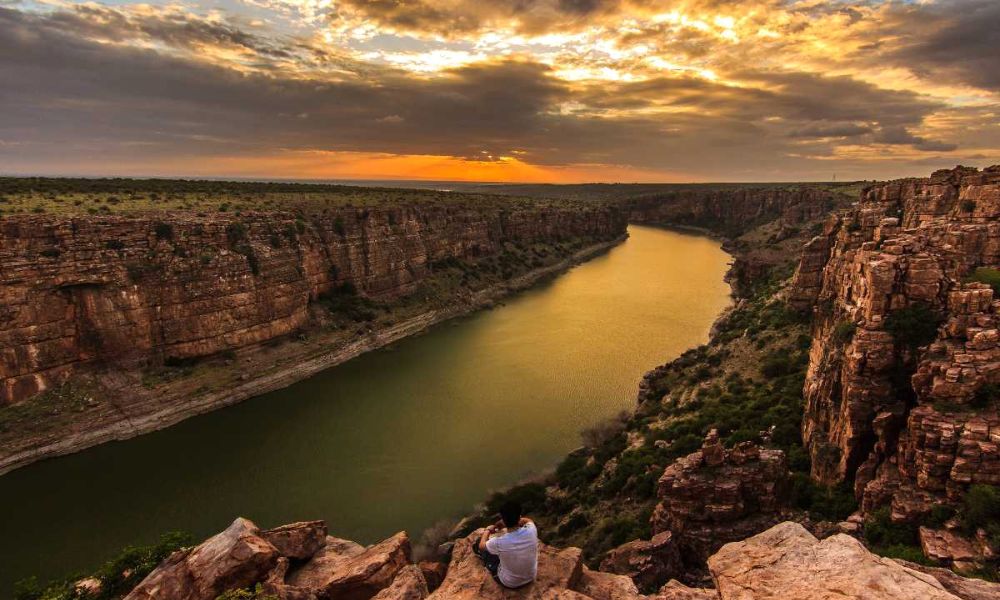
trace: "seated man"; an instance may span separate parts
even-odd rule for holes
[[[481,558],[492,575],[504,587],[513,589],[525,586],[534,581],[537,573],[538,547],[538,539],[536,526],[530,519],[521,517],[521,506],[515,502],[507,502],[500,510],[501,520],[487,529],[473,547],[475,553]],[[506,532],[500,535],[490,537],[505,528]]]

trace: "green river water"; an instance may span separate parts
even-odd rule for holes
[[[438,520],[462,516],[490,492],[551,468],[579,442],[579,431],[632,405],[642,373],[707,340],[710,324],[729,303],[729,287],[722,281],[729,258],[715,239],[633,225],[627,242],[547,283],[508,299],[503,306],[440,325],[427,333],[337,366],[300,383],[129,441],[112,443],[30,466],[0,477],[0,598],[8,597],[14,581],[33,574],[45,579],[95,567],[127,545],[152,542],[167,530],[187,530],[200,538],[222,530],[239,514],[265,527],[306,519],[326,519],[331,534],[368,544],[405,528],[414,538]]]

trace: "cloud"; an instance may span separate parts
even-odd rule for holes
[[[887,10],[885,23],[874,30],[884,38],[878,45],[868,48],[878,51],[877,58],[902,66],[927,79],[939,78],[995,91],[1000,90],[1000,4],[995,0],[955,0],[948,2],[912,5],[893,5]]]
[[[995,113],[987,106],[960,109],[919,89],[889,89],[858,73],[828,75],[793,61],[767,62],[761,55],[793,45],[786,37],[800,22],[751,43],[735,43],[719,36],[725,30],[755,31],[762,23],[707,19],[695,25],[667,20],[644,28],[601,29],[631,9],[644,18],[662,9],[655,1],[504,0],[494,3],[377,0],[336,4],[394,26],[448,32],[449,41],[392,40],[418,53],[444,49],[468,53],[482,39],[458,34],[514,18],[521,27],[559,34],[590,24],[595,31],[533,52],[488,50],[481,56],[421,73],[371,58],[370,48],[387,42],[370,39],[359,49],[324,40],[322,33],[279,32],[238,15],[196,14],[177,7],[83,5],[43,12],[0,8],[0,139],[17,142],[19,146],[0,146],[0,163],[38,166],[39,171],[100,159],[110,170],[126,164],[172,164],[221,156],[262,166],[260,158],[294,155],[322,161],[338,153],[450,157],[483,163],[516,156],[523,167],[610,166],[616,171],[667,172],[716,179],[786,179],[828,172],[832,161],[865,174],[890,158],[897,169],[925,160],[927,153],[947,153],[958,148],[987,157],[996,146],[1000,131],[980,125]],[[873,12],[859,8],[830,17],[861,27]],[[698,10],[736,11],[740,2],[698,2]],[[572,69],[600,72],[600,78],[563,76]]]

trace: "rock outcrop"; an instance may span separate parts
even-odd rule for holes
[[[786,522],[744,541],[727,544],[707,561],[722,600],[829,600],[849,598],[866,599],[890,599],[957,600],[957,596],[949,592],[933,577],[910,569],[892,560],[873,555],[858,541],[846,535],[840,534],[819,541],[799,524]]]
[[[956,505],[971,484],[1000,484],[1000,416],[993,386],[1000,383],[1000,301],[989,285],[966,280],[976,268],[1000,268],[1000,166],[981,171],[961,167],[934,173],[930,178],[894,181],[866,188],[857,206],[830,219],[822,235],[807,245],[790,291],[790,299],[801,308],[813,307],[813,340],[806,384],[803,438],[812,458],[812,477],[823,484],[852,483],[864,510],[890,505],[893,521],[918,523],[938,504]]]
[[[265,342],[305,327],[310,321],[310,303],[337,286],[349,283],[368,298],[387,299],[411,293],[428,277],[436,263],[501,255],[505,243],[555,242],[572,239],[611,240],[625,233],[625,214],[612,207],[583,208],[521,207],[510,210],[496,204],[483,207],[436,205],[408,207],[329,208],[308,217],[289,212],[199,213],[143,213],[125,216],[6,215],[0,224],[0,404],[16,403],[67,378],[81,367],[96,363],[126,363],[162,360],[181,361]]]
[[[763,449],[750,442],[743,442],[730,449],[723,448],[714,429],[707,437],[702,449],[676,461],[665,470],[659,481],[657,506],[652,518],[653,533],[671,532],[682,556],[691,562],[701,562],[725,543],[741,539],[763,530],[779,521],[788,499],[789,474],[784,453],[779,450]]]
[[[743,541],[727,544],[707,561],[717,588],[692,588],[672,580],[653,593],[644,596],[629,577],[584,567],[579,548],[558,549],[540,543],[538,579],[519,590],[505,590],[491,577],[471,548],[481,531],[455,542],[444,580],[437,590],[429,594],[423,568],[411,563],[405,532],[367,548],[345,540],[328,536],[313,556],[299,559],[287,556],[266,541],[262,532],[246,519],[238,519],[227,530],[192,549],[177,552],[161,564],[127,596],[125,600],[212,600],[225,591],[260,587],[263,593],[285,600],[497,600],[763,600],[831,600],[850,597],[868,600],[984,600],[998,597],[1000,585],[963,578],[949,571],[918,566],[873,555],[851,537],[841,534],[819,541],[797,523],[785,522]],[[318,531],[326,528],[319,521],[286,526],[273,531]],[[300,556],[313,543],[287,546]]]
[[[213,600],[219,595],[228,590],[248,587],[264,579],[277,566],[280,555],[277,549],[263,538],[259,529],[247,519],[238,518],[226,530],[207,540],[192,550],[175,552],[126,596],[126,600]]]

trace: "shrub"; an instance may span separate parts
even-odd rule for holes
[[[938,328],[942,320],[941,315],[926,304],[916,303],[904,308],[891,312],[886,318],[884,327],[893,337],[896,343],[908,347],[912,350],[930,343],[936,338]]]
[[[909,524],[899,524],[891,521],[889,507],[883,507],[871,513],[864,526],[864,535],[867,542],[875,548],[884,548],[892,546],[913,546],[919,544],[918,532],[916,526]]]
[[[975,408],[980,409],[984,409],[994,405],[1000,402],[1000,385],[990,383],[986,383],[978,388],[974,394],[970,405]]]
[[[173,227],[170,223],[156,223],[154,227],[154,232],[157,239],[162,240],[172,240],[174,234]]]
[[[122,250],[125,246],[121,240],[115,239],[113,240],[108,240],[105,244],[106,249],[111,250]]]
[[[346,234],[345,224],[343,219],[341,216],[337,216],[334,221],[333,227],[335,232],[342,237]]]
[[[984,528],[993,537],[1000,533],[1000,487],[981,484],[976,484],[971,486],[963,499],[963,521],[967,529],[971,532],[978,528]]]
[[[48,248],[41,251],[40,255],[47,258],[58,258],[61,253],[59,249],[53,248]]]
[[[996,294],[996,295],[1000,295],[1000,270],[983,267],[977,268],[977,269],[964,280],[967,282],[978,282],[985,283],[991,286]]]
[[[845,519],[857,509],[857,503],[852,490],[846,486],[833,486],[827,487],[818,485],[805,473],[792,473],[792,492],[793,500],[796,506],[828,520],[839,521]]]
[[[261,584],[257,584],[253,589],[241,589],[229,590],[218,596],[215,600],[280,600],[277,596],[269,594],[265,594]]]
[[[857,327],[855,323],[849,320],[845,320],[837,324],[832,335],[834,342],[841,344],[847,344],[852,340],[855,334]]]
[[[248,230],[246,225],[240,222],[235,222],[227,225],[226,230],[227,239],[230,245],[236,245],[246,240],[248,236]]]
[[[320,295],[319,300],[329,312],[346,317],[357,322],[374,320],[377,315],[376,311],[377,305],[369,299],[359,295],[354,285],[348,281],[328,292]]]
[[[976,203],[969,199],[962,201],[961,206],[962,211],[965,212],[970,213],[974,211],[976,207]]]
[[[927,516],[923,519],[923,524],[929,527],[936,528],[942,528],[947,521],[955,516],[956,512],[954,508],[943,504],[935,504]]]
[[[82,596],[74,589],[73,582],[81,577],[75,576],[40,586],[34,578],[18,582],[15,586],[15,600],[110,600],[120,598],[130,591],[167,557],[175,551],[193,543],[193,539],[188,533],[172,532],[161,536],[159,542],[150,546],[127,547],[116,557],[106,563],[96,572],[91,575],[100,581],[102,591],[96,596]]]

